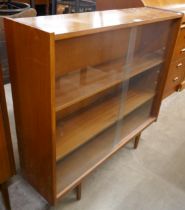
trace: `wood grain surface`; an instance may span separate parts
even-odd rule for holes
[[[179,18],[183,15],[168,11],[165,12],[159,9],[149,8],[143,7],[141,8],[135,8],[119,10],[110,11],[94,12],[85,13],[69,14],[62,15],[44,16],[39,17],[15,19],[18,22],[29,26],[35,28],[42,30],[46,32],[53,33],[55,34],[55,39],[58,40],[86,35],[100,32],[113,30],[123,28],[125,28],[153,23],[159,21],[171,20],[172,19]]]

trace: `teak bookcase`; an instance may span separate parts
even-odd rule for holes
[[[84,178],[131,139],[135,138],[135,148],[137,146],[141,132],[148,126],[157,119],[168,68],[176,38],[182,15],[151,8],[132,9],[75,14],[5,20],[5,28],[7,41],[16,123],[22,172],[25,178],[47,199],[49,203],[53,204],[71,190],[77,188],[77,198],[80,199],[80,185]]]
[[[15,174],[15,166],[14,162],[12,145],[10,131],[8,116],[6,105],[5,95],[4,91],[2,73],[1,64],[0,66],[0,190],[2,193],[3,198],[6,209],[9,210],[11,209],[9,198],[7,181]]]
[[[185,87],[185,16],[184,14],[180,27],[178,35],[175,46],[174,47],[172,59],[170,62],[169,72],[168,74],[166,83],[164,91],[164,97],[168,96],[176,91],[180,91],[184,89]],[[176,12],[184,13],[185,14],[185,0],[129,0],[131,1],[125,0],[106,0],[108,1],[101,0],[97,0],[97,9],[98,11],[110,9],[121,9],[126,8],[139,7],[146,6],[155,7],[167,10],[172,10]]]

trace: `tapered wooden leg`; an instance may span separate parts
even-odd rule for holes
[[[81,184],[79,184],[76,188],[76,198],[77,200],[81,200]]]
[[[137,149],[138,148],[139,140],[140,142],[141,133],[135,137],[134,145],[134,149]]]
[[[1,183],[0,187],[2,194],[2,195],[4,202],[5,207],[7,210],[11,210],[10,199],[9,198],[8,187],[6,183],[2,184]]]

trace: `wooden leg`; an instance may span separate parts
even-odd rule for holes
[[[11,210],[10,199],[9,198],[8,187],[6,183],[4,183],[0,185],[0,190],[1,188],[2,195],[4,202],[5,207],[7,210]]]
[[[141,133],[135,137],[134,148],[135,149],[139,148],[138,147],[139,141],[140,141]]]
[[[76,188],[76,198],[77,200],[81,200],[81,184],[79,184]]]

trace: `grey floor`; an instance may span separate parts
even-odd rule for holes
[[[132,150],[132,143],[129,144],[110,159],[87,178],[83,184],[83,192],[81,201],[76,201],[74,193],[70,193],[60,202],[56,208],[49,207],[44,199],[19,176],[15,177],[9,190],[11,196],[12,210],[44,210],[48,209],[67,210],[185,210],[185,91],[180,94],[176,93],[164,101],[161,110],[158,122],[149,127],[142,135],[140,144],[137,150]],[[19,169],[15,133],[13,123],[13,117],[10,93],[10,87],[6,85],[6,90],[8,94],[8,109],[9,109],[12,128],[14,147],[17,165]],[[4,209],[3,208],[0,201],[0,209]]]

